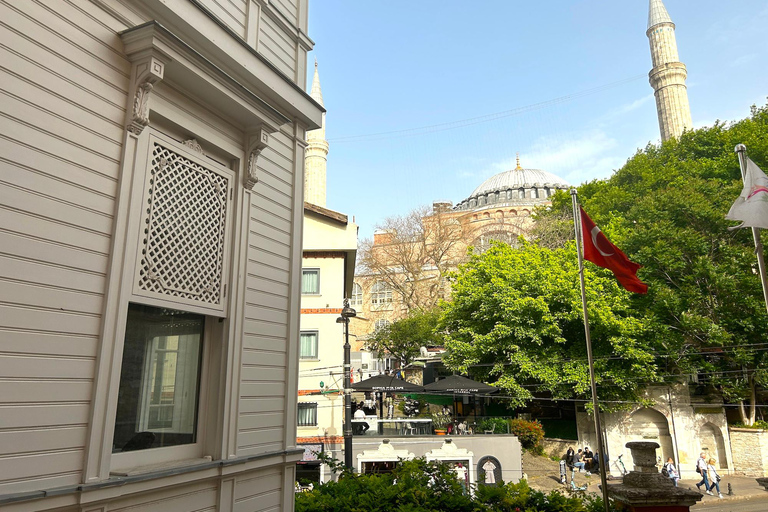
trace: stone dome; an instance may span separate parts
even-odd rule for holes
[[[479,207],[485,207],[496,203],[505,204],[525,204],[532,205],[545,201],[557,190],[570,188],[570,184],[558,176],[542,170],[534,169],[526,169],[518,167],[495,175],[485,181],[473,191],[471,195],[457,205],[455,209],[473,209]]]

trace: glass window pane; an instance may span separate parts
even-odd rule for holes
[[[300,332],[300,358],[305,359],[318,359],[318,333],[313,331],[314,332]]]
[[[319,269],[302,269],[302,294],[319,294]]]
[[[317,425],[317,403],[298,403],[298,426],[312,426]]]
[[[196,438],[196,426],[204,316],[167,309],[134,304],[130,304],[128,314],[118,397],[113,452],[126,451],[194,443]]]

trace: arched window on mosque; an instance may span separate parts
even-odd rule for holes
[[[350,297],[350,306],[362,306],[363,302],[363,291],[361,285],[357,283],[353,284],[351,299]]]
[[[537,188],[532,188],[531,193],[531,198],[537,198],[539,197],[539,193]]]
[[[520,199],[524,199],[525,197],[525,190],[524,188],[520,188],[518,192],[519,192],[519,197]]]
[[[514,248],[519,247],[518,234],[510,231],[505,231],[499,230],[496,231],[484,233],[475,239],[473,245],[474,249],[474,253],[478,254],[487,251],[491,246],[491,241],[496,241],[504,243]]]

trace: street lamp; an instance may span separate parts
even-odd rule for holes
[[[341,312],[341,316],[337,318],[336,323],[344,324],[344,383],[344,439],[345,465],[350,472],[353,468],[352,455],[352,444],[351,385],[351,359],[349,339],[349,323],[351,318],[356,316],[356,311],[349,306],[349,301],[346,297],[343,302],[344,306]]]

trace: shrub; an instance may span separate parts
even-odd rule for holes
[[[345,472],[338,482],[330,482],[315,487],[313,491],[295,494],[295,512],[422,512],[445,511],[468,512],[603,512],[602,502],[599,497],[585,496],[566,496],[557,491],[547,494],[531,489],[524,480],[517,484],[499,482],[499,485],[478,485],[473,495],[464,492],[454,472],[446,465],[419,458],[409,461],[401,461],[391,474],[373,475],[362,475]]]
[[[541,450],[541,444],[544,437],[544,429],[540,422],[536,421],[530,421],[519,419],[511,419],[509,423],[510,432],[517,436],[523,448],[540,452]]]
[[[484,431],[489,431],[496,434],[504,434],[508,433],[508,424],[506,419],[494,417],[490,417],[483,420],[480,424],[480,430]]]

